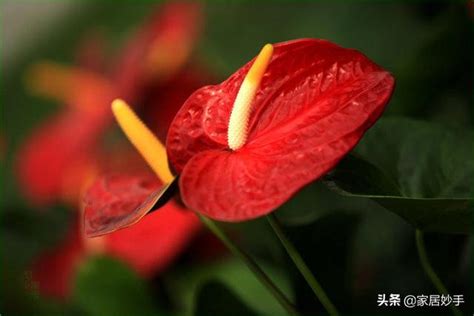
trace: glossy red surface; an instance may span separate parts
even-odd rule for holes
[[[162,185],[154,175],[133,174],[133,175],[116,174],[98,178],[88,190],[85,195],[84,202],[85,235],[89,236],[95,236],[105,234],[130,225],[134,224],[149,212],[154,203],[152,200],[156,192],[160,192]]]
[[[156,211],[146,216],[144,220],[138,221],[146,215],[154,204],[153,199],[155,192],[160,191],[162,186],[154,175],[132,174],[130,175],[114,175],[103,177],[94,183],[88,191],[85,197],[85,236],[95,236],[105,234],[105,252],[121,259],[128,263],[144,276],[161,271],[180,253],[200,229],[200,222],[195,214],[181,207],[172,200]]]
[[[274,55],[268,67],[254,101],[249,127],[249,136],[246,144],[236,152],[227,148],[227,127],[232,106],[241,84],[250,67],[251,61],[221,84],[202,88],[190,96],[176,116],[168,132],[167,143],[168,156],[175,169],[181,174],[180,187],[183,200],[189,208],[215,219],[226,221],[240,221],[258,217],[270,212],[282,204],[305,185],[319,178],[336,165],[338,161],[354,147],[366,131],[380,116],[391,95],[394,85],[394,78],[358,51],[342,48],[327,41],[314,39],[302,39],[274,45]]]

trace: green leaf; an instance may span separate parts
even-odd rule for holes
[[[342,211],[358,213],[370,210],[376,212],[382,208],[372,200],[363,198],[357,199],[346,196],[342,196],[327,187],[323,181],[315,181],[302,188],[299,192],[284,204],[278,208],[277,213],[278,217],[285,225],[292,226],[297,226],[309,224],[327,215]]]
[[[226,315],[233,316],[231,315],[240,316],[245,315],[247,316],[258,315],[257,313],[243,303],[241,299],[231,290],[226,286],[220,282],[212,280],[203,285],[199,290],[196,296],[194,314],[196,316],[215,316]]]
[[[339,164],[336,169],[329,174],[325,179],[327,185],[338,183],[339,185],[332,188],[335,190],[339,190],[353,194],[368,195],[372,195],[376,196],[381,195],[387,195],[400,196],[400,189],[397,183],[388,177],[380,170],[370,163],[357,155],[351,154],[345,157]]]
[[[325,179],[326,184],[341,195],[360,198],[370,198],[389,210],[395,212],[414,226],[427,231],[455,232],[462,233],[469,232],[472,226],[472,180],[474,173],[474,149],[471,132],[450,131],[438,125],[409,119],[392,118],[382,120],[368,132],[355,151],[362,156],[348,155]]]
[[[174,295],[173,300],[177,302],[184,311],[186,315],[191,315],[193,310],[194,293],[199,289],[200,285],[211,280],[218,280],[222,282],[241,298],[242,301],[252,307],[259,313],[266,315],[286,315],[286,313],[274,298],[268,291],[255,277],[245,264],[240,259],[230,258],[216,262],[209,262],[202,265],[195,265],[174,271],[166,280],[172,294]],[[258,263],[263,270],[271,277],[273,282],[292,300],[292,292],[288,275],[274,266],[260,261]]]
[[[278,208],[277,213],[280,220],[287,225],[302,225],[313,222],[331,211],[333,205],[334,195],[337,199],[338,195],[329,190],[320,182],[313,182],[306,186],[284,204]]]
[[[123,264],[110,258],[102,257],[96,257],[88,261],[80,267],[77,275],[73,297],[74,302],[82,308],[89,315],[95,315],[99,316],[108,315],[158,315],[160,314],[154,305],[151,297],[143,281],[131,270]]]

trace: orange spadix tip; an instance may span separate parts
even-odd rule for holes
[[[246,142],[248,134],[248,124],[251,112],[252,102],[254,98],[273,55],[273,46],[270,44],[266,44],[261,50],[259,54],[255,59],[247,74],[243,80],[233,105],[228,127],[228,145],[231,150],[236,150],[242,147]]]
[[[121,99],[116,99],[112,102],[111,106],[115,116],[117,113],[128,107],[129,107],[127,103]]]
[[[246,76],[245,80],[251,81],[258,85],[259,85],[260,81],[264,74],[273,54],[273,44],[266,44],[261,50],[259,54],[256,58],[249,71]]]

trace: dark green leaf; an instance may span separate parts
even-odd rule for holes
[[[359,199],[355,201],[353,198],[342,196],[327,188],[322,181],[316,181],[306,186],[277,210],[277,214],[280,220],[286,225],[296,226],[309,224],[326,215],[343,210],[356,212],[371,209],[376,209],[380,206],[368,199]]]
[[[337,190],[343,190],[352,194],[369,195],[387,195],[400,196],[400,190],[397,184],[388,177],[380,170],[360,157],[352,154],[350,154],[344,158],[335,170],[325,177],[326,184],[339,184],[332,189]]]
[[[381,120],[375,127],[370,130],[356,149],[363,159],[353,155],[346,157],[325,179],[328,186],[344,196],[372,199],[389,210],[393,211],[418,228],[431,231],[454,232],[469,232],[472,224],[472,180],[474,173],[474,152],[472,133],[453,132],[437,125],[408,119],[394,118]]]
[[[243,303],[239,297],[225,285],[217,281],[210,281],[202,286],[197,294],[195,302],[194,315],[197,316],[214,316],[229,315],[240,316],[244,315],[248,316],[257,315],[257,313]]]
[[[174,300],[181,305],[187,315],[193,310],[194,293],[198,290],[200,285],[205,283],[209,280],[218,280],[224,283],[246,303],[250,305],[259,313],[267,315],[285,315],[285,311],[268,291],[258,280],[248,268],[240,259],[232,258],[233,259],[221,260],[218,262],[208,262],[202,265],[196,265],[183,269],[175,270],[173,274],[167,280]],[[291,299],[293,299],[292,290],[288,276],[285,272],[272,265],[259,261],[260,266],[271,278],[276,285]]]
[[[86,262],[78,271],[73,297],[76,304],[77,304],[90,315],[94,316],[113,315],[123,316],[130,315],[158,315],[160,314],[155,307],[144,283],[134,272],[118,261],[104,257],[96,257]]]

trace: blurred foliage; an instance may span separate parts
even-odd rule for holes
[[[244,315],[251,316],[258,315],[248,307],[242,303],[240,299],[222,283],[215,281],[210,281],[204,284],[199,290],[196,300],[196,307],[194,313],[196,315],[202,315],[213,316],[222,315],[237,316]],[[215,297],[219,297],[219,301],[216,301]]]
[[[98,257],[90,259],[87,263],[82,265],[78,272],[73,297],[73,299],[78,306],[84,307],[86,315],[96,316],[105,315],[160,315],[159,311],[153,302],[153,299],[142,279],[123,264],[109,258]]]
[[[285,315],[285,312],[258,280],[254,276],[243,262],[236,258],[232,258],[213,263],[208,263],[205,265],[197,265],[183,269],[178,269],[169,276],[169,286],[175,294],[174,300],[182,307],[187,315],[191,315],[194,308],[193,301],[197,291],[201,285],[210,280],[218,280],[239,296],[242,302],[246,303],[262,315]],[[289,297],[293,297],[290,282],[287,276],[283,270],[268,263],[263,262],[259,262],[260,266],[272,277],[272,281]]]
[[[384,174],[381,191],[364,191],[355,187],[362,178],[350,179],[354,174],[345,175],[345,191],[359,197],[342,196],[328,189],[323,183],[317,182],[305,188],[277,212],[290,236],[314,273],[343,312],[380,313],[375,307],[376,294],[389,292],[402,294],[435,293],[419,266],[412,228],[386,208],[418,223],[431,218],[432,224],[458,226],[427,214],[412,218],[418,214],[436,211],[437,204],[377,204],[374,197],[359,195],[393,194],[393,181],[405,198],[472,198],[472,128],[473,80],[472,20],[463,1],[412,2],[374,1],[352,2],[285,1],[269,2],[207,2],[206,9],[206,29],[197,51],[199,60],[223,79],[252,57],[264,43],[304,37],[325,38],[342,46],[356,48],[393,73],[397,81],[396,91],[383,117],[398,116],[436,122],[446,128],[411,120],[384,120],[378,123],[355,151]],[[35,256],[58,243],[70,227],[71,216],[60,207],[41,212],[26,204],[15,182],[15,151],[35,126],[58,109],[55,103],[28,94],[24,87],[24,72],[33,62],[45,59],[72,64],[78,41],[91,30],[99,29],[109,41],[107,47],[111,54],[152,8],[154,3],[110,2],[86,2],[66,23],[38,41],[16,58],[15,63],[2,68],[2,118],[0,130],[6,138],[7,151],[1,165],[2,192],[1,235],[4,245],[2,249],[2,288],[0,311],[6,315],[158,315],[170,313],[216,315],[233,306],[238,314],[281,314],[280,308],[240,262],[233,259],[195,265],[179,264],[147,284],[121,263],[109,258],[94,258],[84,263],[78,274],[73,300],[69,302],[57,302],[42,297],[33,289],[24,292],[29,266]],[[272,235],[264,220],[227,227],[252,254],[287,293],[293,293],[299,309],[310,314],[321,313],[321,307]],[[465,293],[465,311],[472,310],[472,287],[469,278],[471,237],[431,233],[427,238],[428,252],[449,289],[457,293]],[[372,185],[378,171],[369,170],[365,175]],[[462,220],[464,225],[472,215],[472,207]],[[365,165],[355,170],[360,173],[370,168]],[[417,315],[419,311],[402,310]]]
[[[1,272],[0,276],[1,290],[1,309],[3,313],[14,315],[30,315],[39,311],[52,315],[62,313],[70,308],[48,300],[40,299],[37,286],[32,278],[31,262],[46,249],[50,249],[58,245],[71,226],[71,212],[63,207],[33,212],[29,209],[16,206],[7,206],[2,208],[0,227],[0,236],[2,243]]]

